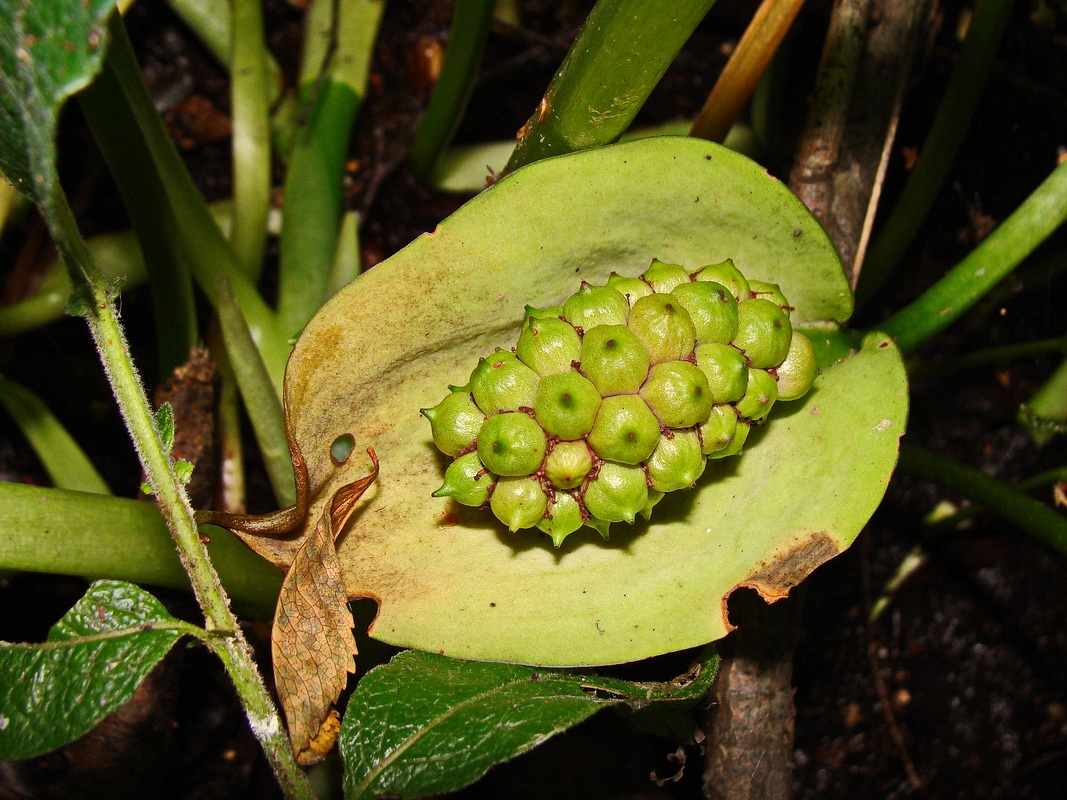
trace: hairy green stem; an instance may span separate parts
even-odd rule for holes
[[[225,632],[225,662],[252,727],[288,796],[311,798],[311,790],[290,748],[277,710],[268,693],[237,619],[229,607],[229,600],[199,534],[189,499],[175,472],[174,465],[165,449],[141,382],[130,358],[124,331],[115,313],[115,298],[108,287],[92,278],[95,272],[64,196],[58,190],[46,215],[56,243],[76,279],[85,294],[85,315],[111,387],[153,492],[160,507],[197,600],[205,616],[207,630]]]
[[[441,156],[453,139],[473,89],[496,4],[495,0],[457,0],[449,34],[448,43],[443,66],[429,103],[412,143],[409,155],[409,165],[416,178],[424,182],[429,181]]]
[[[1061,553],[1067,554],[1067,518],[1046,505],[1035,500],[984,473],[920,448],[906,444],[901,446],[899,468],[906,473],[925,479],[958,492],[984,506]]]
[[[891,317],[879,327],[894,338],[903,353],[908,354],[960,317],[997,284],[1067,219],[1067,162],[1064,162],[999,226],[955,267],[921,296]]]
[[[520,132],[517,147],[505,168],[506,174],[539,159],[614,142],[629,126],[634,117],[697,25],[716,0],[598,0],[536,111]]]
[[[931,128],[899,200],[868,251],[856,291],[856,308],[862,307],[882,284],[906,251],[934,202],[969,127],[969,123],[984,87],[1013,4],[1013,0],[978,0],[961,53]]]

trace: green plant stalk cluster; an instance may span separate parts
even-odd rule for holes
[[[306,116],[296,133],[285,181],[285,198],[280,258],[278,318],[285,335],[295,337],[326,299],[340,231],[343,208],[342,185],[349,137],[365,93],[373,48],[384,5],[377,0],[345,0],[339,5],[336,19],[330,12],[334,4],[318,0],[313,8],[307,39],[310,51],[305,58],[300,93]]]
[[[150,284],[160,352],[160,372],[167,375],[186,362],[198,336],[197,316],[191,276],[178,235],[178,226],[151,154],[146,148],[132,146],[128,132],[137,128],[137,122],[129,105],[125,102],[121,80],[110,59],[105,59],[103,67],[91,85],[78,95],[81,108],[91,127],[122,195],[140,245]]]
[[[127,207],[145,205],[156,213],[134,215],[143,242],[162,237],[179,249],[173,258],[187,264],[217,313],[227,347],[278,502],[284,506],[294,501],[294,482],[285,434],[279,391],[289,347],[277,331],[277,323],[216,224],[176,152],[152,104],[121,20],[114,16],[110,27],[112,42],[104,62],[101,87],[113,86],[116,91],[90,89],[79,97],[90,123],[106,126],[96,131],[114,174],[135,177],[119,183],[120,189],[133,192],[125,198]],[[133,117],[120,139],[111,138],[107,120]],[[159,192],[152,197],[141,197],[140,185],[150,187],[157,180]]]

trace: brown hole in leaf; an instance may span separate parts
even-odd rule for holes
[[[816,568],[838,554],[840,550],[838,543],[823,531],[811,533],[791,549],[756,564],[749,576],[735,585],[734,589],[724,595],[721,608],[723,623],[726,630],[731,631],[736,627],[729,622],[728,604],[733,592],[740,588],[754,589],[767,603],[773,603],[787,596],[790,590],[801,582]]]

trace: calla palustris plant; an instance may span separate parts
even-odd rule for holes
[[[310,511],[295,539],[247,537],[251,547],[285,568],[328,511],[336,491],[373,473],[369,447],[381,462],[377,480],[360,498],[343,530],[333,532],[345,595],[375,599],[380,608],[369,634],[388,643],[464,658],[553,666],[600,665],[636,660],[713,641],[728,633],[727,598],[738,587],[750,587],[772,602],[851,543],[883,497],[907,417],[906,379],[899,353],[889,338],[876,332],[852,341],[839,328],[852,312],[852,296],[837,255],[821,226],[787,188],[745,157],[698,139],[661,137],[539,161],[505,178],[400,252],[357,279],[329,301],[303,331],[287,367],[285,395],[290,435],[306,462]],[[658,504],[650,521],[612,524],[608,540],[585,526],[558,546],[535,528],[511,532],[486,508],[465,507],[446,497],[435,497],[451,459],[436,448],[421,409],[433,408],[489,354],[514,347],[531,308],[551,308],[575,293],[581,284],[604,285],[612,272],[635,278],[655,259],[691,270],[730,259],[749,280],[778,285],[791,306],[791,326],[809,336],[820,356],[821,373],[804,398],[777,406],[768,425],[753,427],[740,456],[710,462],[693,489],[674,490]],[[346,435],[357,443],[347,460],[337,463],[330,448]]]

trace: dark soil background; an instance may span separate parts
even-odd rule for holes
[[[818,570],[800,591],[803,618],[794,666],[796,717],[794,795],[799,798],[1061,799],[1067,785],[1067,560],[996,517],[981,513],[957,529],[936,531],[923,520],[940,501],[965,502],[933,485],[897,474],[879,511],[850,550]],[[0,799],[38,797],[267,798],[278,792],[220,669],[200,649],[177,650],[110,725],[66,749],[23,764],[0,765]],[[933,212],[893,280],[853,326],[869,327],[919,294],[1015,208],[1048,175],[1067,140],[1067,17],[1029,0],[1017,3],[978,112]],[[1020,359],[957,372],[947,368],[955,356],[987,347],[1063,336],[1067,325],[1066,239],[1060,231],[997,296],[923,348],[914,360],[913,407],[907,440],[985,471],[1009,483],[1067,462],[1063,436],[1038,450],[1015,419],[1018,409],[1053,371],[1063,354]],[[387,7],[368,98],[354,138],[346,194],[350,206],[364,211],[363,259],[369,267],[433,226],[465,200],[418,186],[402,165],[432,83],[431,63],[447,33],[451,3],[393,0]],[[620,715],[605,713],[489,774],[457,798],[699,798],[701,747],[685,746],[681,779],[657,785],[649,776],[671,777],[678,771],[677,744],[638,732]],[[127,19],[151,88],[201,188],[211,200],[229,193],[228,103],[225,74],[161,1],[141,0]],[[88,451],[116,492],[134,497],[141,476],[82,322],[69,319],[0,343],[0,372],[40,393]],[[531,0],[522,3],[525,31],[494,27],[459,142],[511,138],[534,108],[592,3]],[[751,14],[750,3],[720,0],[654,94],[638,122],[657,122],[695,114]],[[909,152],[921,145],[959,50],[956,31],[965,3],[941,2],[906,97],[882,204],[889,209],[905,178]],[[0,640],[39,640],[86,588],[77,578],[23,574],[0,577]],[[75,110],[62,129],[66,181],[86,234],[125,226],[122,206]],[[794,91],[779,117],[788,147],[767,160],[775,175],[788,176],[791,147],[801,127],[831,4],[811,0],[800,16],[792,42]],[[37,221],[25,233],[8,231],[0,245],[0,283],[7,303],[29,292],[49,250]],[[151,310],[144,290],[124,294],[122,309],[137,360],[149,381],[155,381]],[[0,479],[44,484],[45,474],[9,420],[0,415]],[[287,71],[297,65],[302,12],[278,0],[267,2],[270,45]],[[868,622],[870,609],[909,552],[922,559],[875,622]],[[673,658],[632,667],[642,676],[670,676],[685,659]],[[195,620],[196,610],[186,596],[163,592],[172,610]],[[326,762],[317,778],[336,779],[337,762]],[[252,624],[252,640],[265,644],[269,630]],[[367,645],[362,666],[385,654]],[[1041,263],[1059,264],[1059,272],[1033,269]]]

